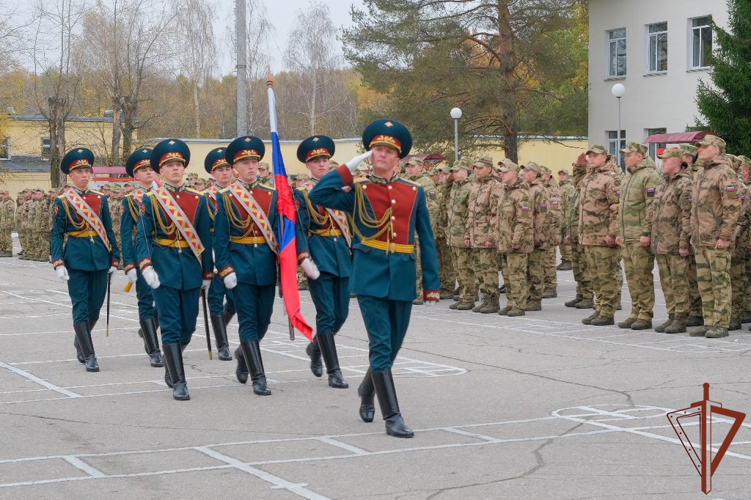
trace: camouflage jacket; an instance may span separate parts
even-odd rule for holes
[[[52,224],[51,209],[51,203],[46,199],[36,201],[34,209],[33,218],[31,221],[31,225],[35,231],[51,231]]]
[[[579,239],[581,245],[606,246],[604,239],[607,235],[615,237],[617,231],[616,226],[618,212],[620,183],[618,174],[613,169],[613,159],[598,169],[593,169],[586,174],[581,183],[580,188]]]
[[[620,188],[620,198],[618,212],[617,234],[625,242],[638,241],[641,236],[650,237],[652,233],[652,227],[653,205],[656,188],[660,181],[654,162],[650,157],[646,157],[642,162],[630,169],[628,174],[623,181]]]
[[[534,247],[534,240],[532,230],[532,213],[529,195],[529,186],[520,177],[515,185],[505,188],[499,202],[497,221],[497,248],[499,252],[504,254],[513,253],[520,253],[524,254],[531,253]]]
[[[439,206],[440,200],[437,189],[435,184],[426,171],[424,171],[416,176],[411,176],[407,177],[410,181],[418,184],[422,186],[425,194],[426,202],[430,218],[431,224],[434,233],[435,235],[437,227],[436,225],[438,220],[440,207]]]
[[[549,204],[549,230],[548,235],[550,246],[558,246],[561,242],[561,229],[563,222],[563,202],[561,192],[557,182],[552,178],[544,183],[547,192]]]
[[[8,229],[12,229],[14,225],[16,203],[10,198],[4,201],[0,201],[0,228],[7,230]]]
[[[35,230],[34,223],[35,218],[40,204],[40,200],[31,199],[24,204],[26,208],[24,215],[24,223],[25,229],[31,231]]]
[[[439,208],[436,223],[435,238],[447,238],[446,230],[448,223],[448,207],[450,200],[450,192],[452,187],[453,181],[450,179],[442,184],[438,184],[438,190]]]
[[[532,212],[532,218],[533,220],[532,229],[534,244],[534,248],[540,250],[547,249],[550,245],[551,234],[549,234],[550,226],[550,216],[548,194],[543,182],[539,177],[529,184],[529,196]]]
[[[576,190],[571,182],[567,180],[559,184],[560,195],[562,207],[561,232],[563,236],[570,235],[570,230],[572,222],[572,215],[574,208],[574,201],[576,197]]]
[[[751,191],[741,178],[739,178],[741,193],[740,197],[742,201],[742,206],[737,225],[733,253],[733,257],[744,257],[748,254],[749,240],[750,235],[749,228],[751,221]]]
[[[469,194],[474,183],[468,179],[461,182],[454,181],[451,188],[449,196],[449,202],[447,208],[447,216],[448,222],[446,230],[448,245],[452,247],[456,247],[465,248],[465,233]]]
[[[707,164],[695,176],[692,189],[691,234],[691,242],[694,247],[708,246],[713,248],[719,238],[733,243],[736,234],[736,229],[742,206],[740,179],[732,169],[730,161],[725,155],[721,155],[713,161]]]
[[[469,194],[465,233],[465,240],[470,240],[470,248],[488,248],[487,242],[495,246],[495,233],[497,226],[497,217],[498,201],[503,190],[502,184],[493,176],[489,175],[475,181]]]
[[[656,188],[653,206],[653,215],[651,233],[651,249],[654,254],[665,254],[678,255],[679,250],[689,250],[692,177],[690,171],[682,168],[678,173],[671,175],[665,174],[661,182]]]

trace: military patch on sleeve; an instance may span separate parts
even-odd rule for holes
[[[59,206],[56,204],[54,205],[53,206],[53,216],[57,216],[59,210]]]
[[[295,198],[295,208],[297,212],[300,208],[300,203],[298,198]]]
[[[655,193],[655,189],[653,188],[647,188],[646,192],[648,198],[653,198]]]
[[[430,191],[429,190],[428,195],[431,199],[435,199],[436,197],[436,191]]]
[[[540,205],[540,212],[543,213],[547,212],[547,204],[543,204],[545,203],[541,204]]]
[[[725,188],[727,194],[729,198],[734,199],[739,197],[739,193],[735,186],[728,186]]]

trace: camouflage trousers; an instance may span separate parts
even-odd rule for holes
[[[695,255],[691,254],[689,257],[687,273],[689,292],[689,316],[703,317],[703,313],[701,296],[699,292],[697,281],[697,272]]]
[[[544,291],[557,291],[557,280],[556,257],[556,247],[554,246],[543,251],[544,255],[543,259],[544,285]]]
[[[50,259],[50,231],[43,231],[37,234],[36,244],[35,246],[37,253],[37,257],[45,259]],[[120,249],[123,247],[119,246],[117,247]]]
[[[656,256],[658,266],[661,285],[666,304],[667,312],[672,315],[677,314],[687,314],[690,308],[689,295],[689,285],[687,276],[688,272],[689,258],[676,255],[661,254]]]
[[[624,242],[621,247],[627,282],[632,304],[630,318],[652,320],[655,300],[653,271],[654,265],[654,256],[649,247],[642,246],[637,242]]]
[[[0,228],[0,253],[6,253],[12,251],[12,235],[11,237],[12,227],[8,227],[6,228]]]
[[[498,301],[499,293],[498,256],[496,248],[474,248],[471,250],[472,256],[472,263],[475,275],[479,283],[479,289],[482,294],[484,299],[488,299],[493,303]]]
[[[746,288],[745,290],[744,307],[744,311],[751,314],[751,255],[747,255],[745,262]]]
[[[438,238],[436,241],[439,266],[439,274],[441,286],[441,289],[453,292],[456,286],[456,273],[450,249],[445,238]]]
[[[527,275],[528,289],[528,300],[536,301],[541,300],[544,292],[544,283],[545,273],[544,269],[545,263],[545,250],[534,249],[528,256],[528,271]]]
[[[527,282],[528,260],[528,254],[510,253],[512,254],[501,254],[501,264],[505,287],[508,307],[517,307],[523,310],[526,306],[527,300]]]
[[[618,290],[618,284],[614,277],[614,271],[620,274],[619,249],[605,246],[584,245],[586,260],[592,283],[592,287],[595,298],[595,310],[605,317],[613,317],[616,298]]]
[[[730,323],[732,294],[730,278],[731,252],[728,248],[720,250],[710,247],[696,247],[697,282],[702,301],[704,321],[706,325],[711,325],[723,328],[728,328]]]
[[[416,296],[419,301],[423,296],[423,287],[422,270],[419,245],[419,240],[417,236],[415,236],[415,255],[416,277]]]
[[[477,291],[476,281],[472,266],[472,250],[465,247],[451,247],[454,264],[456,270],[460,288],[460,302],[475,302]]]
[[[560,252],[562,260],[569,261],[573,261],[573,248],[574,244],[569,244],[561,243],[559,247]],[[561,242],[565,241],[566,233],[565,235],[563,229],[562,231]]]
[[[745,266],[746,256],[732,256],[731,261],[730,276],[732,293],[731,306],[731,318],[736,318],[740,319],[743,315],[745,311],[744,304],[744,300],[746,289],[746,283]]]
[[[298,288],[301,290],[306,290],[308,289],[308,285],[307,276],[301,267],[298,266],[297,271],[297,278]]]
[[[573,273],[576,284],[576,296],[592,300],[593,295],[591,279],[587,265],[587,261],[584,251],[584,247],[576,243],[571,243]]]

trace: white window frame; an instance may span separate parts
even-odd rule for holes
[[[657,161],[657,149],[663,148],[667,147],[667,144],[661,143],[648,143],[648,155],[652,157],[653,160]],[[645,138],[649,137],[653,135],[667,133],[667,127],[659,127],[657,128],[653,128],[645,129]]]
[[[628,54],[627,31],[625,27],[623,28],[612,29],[606,31],[606,42],[607,79],[618,79],[626,77],[628,72],[627,68]],[[619,69],[617,61],[619,57],[623,57],[624,61],[623,68],[623,74],[619,74]],[[618,55],[618,46],[620,41],[623,41],[624,47],[624,51],[622,55]],[[611,37],[613,33],[618,31],[623,31],[623,36],[616,38]],[[613,53],[615,53],[615,73],[613,73]]]
[[[646,56],[645,60],[646,70],[646,74],[653,75],[666,74],[668,70],[668,46],[669,42],[668,37],[668,21],[652,23],[645,26],[646,42],[645,40]],[[665,67],[659,69],[660,55],[664,47],[665,57]],[[664,24],[664,29],[660,31],[656,31],[652,32],[653,27],[656,28]],[[655,65],[652,67],[653,57]],[[664,36],[664,40],[660,39]]]
[[[620,146],[618,146],[618,134],[617,130],[607,130],[605,133],[608,147],[608,151],[610,155],[615,156],[619,159],[618,166],[623,165],[623,154],[618,151],[625,148],[627,144],[626,139],[626,130],[621,129],[621,133],[620,142]]]
[[[694,26],[694,22],[701,19],[707,19],[711,20],[712,16],[708,14],[708,15],[691,18],[688,19],[688,41],[687,46],[688,70],[706,70],[711,67],[708,65],[695,65],[694,57],[695,43],[695,39],[694,37],[695,31],[699,31],[699,39],[701,44],[701,33],[706,30],[709,34],[710,40],[710,51],[713,50],[714,42],[714,38],[711,26],[709,23],[698,26]],[[703,45],[700,46],[700,62],[704,60],[706,56],[703,51]]]
[[[41,137],[40,139],[41,153],[41,158],[45,160],[50,158],[51,154],[51,141],[50,137]],[[45,139],[48,143],[46,149],[47,153],[45,156]]]

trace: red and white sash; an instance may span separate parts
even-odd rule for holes
[[[85,200],[72,189],[68,189],[65,193],[66,200],[72,205],[79,217],[86,221],[97,234],[103,242],[108,251],[111,251],[111,245],[109,241],[103,224],[100,218],[92,209]]]
[[[179,205],[172,196],[166,189],[159,187],[153,191],[155,197],[161,206],[178,229],[191,249],[196,258],[200,260],[200,254],[204,251],[204,247],[195,229],[190,220]]]
[[[278,253],[274,236],[270,223],[266,214],[247,189],[238,182],[231,184],[228,188],[229,191],[250,216],[261,232],[263,236],[274,253]]]

